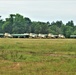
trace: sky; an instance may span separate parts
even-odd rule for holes
[[[14,14],[18,13],[24,16],[24,17],[28,17],[29,18],[33,21],[40,21],[45,22],[49,21],[50,23],[54,21],[58,21],[62,20],[64,22],[62,23],[67,23],[68,21],[73,20],[75,25],[76,23],[76,0],[0,0],[0,16],[2,16],[1,19],[5,19],[5,18],[9,17],[9,14]]]

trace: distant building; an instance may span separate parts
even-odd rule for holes
[[[10,34],[14,37],[12,38],[28,38],[29,36],[29,34],[25,33],[23,34]]]
[[[2,33],[0,33],[0,38],[4,37],[4,34]]]
[[[76,38],[76,35],[70,35],[70,38]]]

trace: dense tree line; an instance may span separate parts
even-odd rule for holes
[[[6,33],[4,32],[10,33],[14,33],[18,34],[25,33],[38,33],[36,34],[40,33],[47,34],[47,33],[51,33],[57,35],[58,34],[62,34],[66,37],[70,37],[70,35],[75,34],[76,34],[76,27],[73,22],[72,20],[67,22],[66,24],[62,24],[64,23],[61,21],[52,22],[52,23],[47,22],[43,22],[37,21],[39,22],[34,21],[32,22],[29,18],[25,17],[21,16],[23,15],[17,14],[10,14],[9,18],[6,18],[5,21],[1,19],[1,15],[0,18],[0,33]]]

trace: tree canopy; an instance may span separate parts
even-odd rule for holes
[[[39,22],[35,21],[31,21],[28,17],[25,17],[19,14],[10,14],[10,16],[9,17],[5,19],[5,21],[2,20],[0,15],[0,33],[7,33],[5,32],[9,33],[13,33],[11,34],[15,33],[19,34],[24,33],[38,33],[36,34],[40,33],[45,34],[51,33],[56,35],[61,34],[62,34],[66,37],[68,38],[71,36],[69,35],[76,34],[76,27],[73,22],[72,20],[67,22],[65,25],[62,21],[58,21],[54,22],[54,20],[52,23],[48,22],[43,22],[37,21]]]

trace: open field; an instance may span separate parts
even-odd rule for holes
[[[18,39],[8,38],[0,38],[0,75],[76,75],[76,39],[22,39],[16,38]]]

